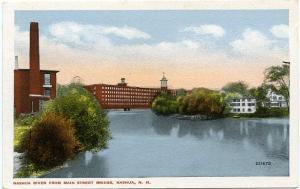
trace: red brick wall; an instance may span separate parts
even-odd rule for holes
[[[16,115],[19,115],[21,113],[30,113],[31,111],[31,107],[29,97],[29,70],[15,70],[14,73],[14,103],[15,111]]]
[[[26,114],[32,112],[32,101],[33,103],[33,111],[38,113],[39,109],[39,100],[49,100],[46,98],[42,97],[30,97],[30,89],[29,70],[15,70],[14,73],[14,105],[16,116],[18,116],[22,113]],[[56,72],[46,71],[41,71],[39,77],[40,81],[42,81],[39,87],[41,91],[40,90],[40,94],[44,95],[43,89],[44,77],[44,73],[50,73],[51,75],[51,85],[52,85],[50,98],[52,99],[56,97]]]
[[[30,50],[29,54],[30,58],[29,63],[30,61],[30,71],[29,75],[30,85],[30,94],[42,94],[41,91],[42,91],[41,87],[40,74],[40,68],[39,45],[39,34],[38,23],[34,22],[31,22],[30,25]]]
[[[99,102],[102,108],[107,109],[112,109],[135,108],[149,108],[151,107],[151,103],[155,97],[159,94],[161,90],[158,88],[149,88],[131,87],[127,86],[127,87],[115,85],[99,84],[95,85],[91,85],[87,86],[84,87],[93,94]]]

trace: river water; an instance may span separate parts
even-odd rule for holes
[[[205,121],[198,121],[180,120],[169,117],[157,116],[149,110],[134,110],[129,112],[117,111],[110,111],[108,114],[110,122],[110,126],[113,138],[109,143],[109,148],[97,153],[86,152],[80,154],[73,160],[67,163],[65,167],[61,168],[43,176],[51,178],[62,178],[71,177],[75,178],[114,177],[170,177],[203,176],[289,176],[289,123],[288,119],[279,119],[275,118],[261,119],[236,119],[230,118]]]

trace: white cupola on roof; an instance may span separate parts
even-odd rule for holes
[[[161,83],[161,89],[167,89],[167,81],[168,81],[166,77],[165,78],[165,73],[163,73],[163,76],[161,80],[160,79]]]

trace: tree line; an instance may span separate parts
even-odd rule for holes
[[[152,103],[152,110],[157,114],[166,115],[178,113],[179,114],[191,115],[200,114],[211,118],[216,117],[220,117],[230,112],[230,109],[227,104],[233,99],[242,98],[256,98],[257,112],[261,115],[269,116],[278,115],[281,113],[274,114],[273,111],[279,111],[267,107],[270,100],[267,96],[270,90],[284,97],[287,105],[287,112],[289,109],[289,94],[290,82],[289,75],[290,69],[289,65],[279,65],[277,66],[271,66],[264,71],[264,82],[259,86],[250,88],[248,84],[242,81],[232,82],[226,84],[220,91],[207,89],[208,88],[195,88],[189,93],[180,90],[177,96],[174,97],[167,93],[163,93],[157,96]]]

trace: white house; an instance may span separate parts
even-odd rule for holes
[[[229,106],[231,110],[229,111],[232,113],[255,113],[256,109],[256,99],[252,98],[234,98],[236,99],[232,99],[229,103]]]
[[[266,105],[270,107],[287,107],[287,104],[285,98],[281,95],[279,95],[274,92],[270,90],[269,90],[267,94],[267,99],[268,97],[269,101]]]

